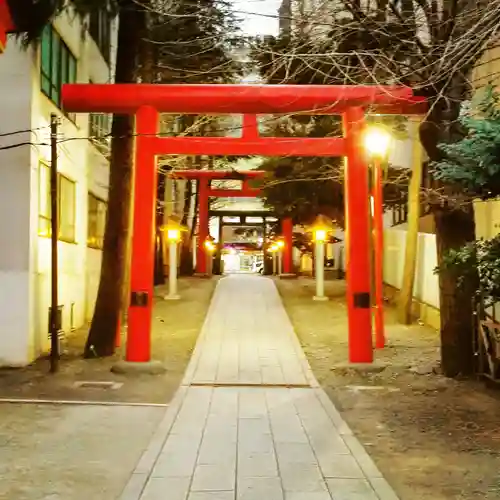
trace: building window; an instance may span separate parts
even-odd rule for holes
[[[91,193],[88,194],[88,234],[87,243],[89,247],[99,249],[103,248],[106,215],[106,202],[100,199]]]
[[[73,244],[76,240],[76,183],[59,173],[57,174],[58,189],[58,212],[59,220],[58,239]],[[44,162],[40,162],[39,167],[39,220],[38,235],[45,237],[51,237],[51,203],[50,180],[50,166]]]
[[[91,11],[89,22],[89,32],[92,37],[99,48],[104,59],[109,63],[111,51],[111,30],[112,18],[111,14],[104,9],[95,10]]]
[[[112,115],[97,113],[89,113],[89,135],[92,142],[100,152],[106,155],[109,153],[111,124]]]
[[[59,204],[59,227],[58,236],[61,240],[72,243],[76,242],[76,186],[75,182],[60,174],[58,174]]]
[[[59,107],[61,107],[61,89],[63,84],[71,83],[75,83],[77,74],[76,63],[76,59],[58,34],[51,25],[46,25],[42,33],[41,42],[41,90],[46,95]]]
[[[38,235],[46,237],[50,237],[51,233],[51,204],[50,181],[50,166],[43,162],[39,162],[39,214]]]

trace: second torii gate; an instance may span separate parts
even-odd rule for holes
[[[207,273],[207,266],[206,251],[204,243],[209,236],[209,197],[258,197],[261,193],[261,189],[250,187],[250,180],[255,179],[260,179],[264,177],[265,171],[252,170],[248,171],[222,170],[175,170],[169,173],[170,178],[178,179],[197,180],[199,184],[198,191],[198,205],[199,209],[196,269],[197,273],[202,275]],[[293,224],[291,218],[284,218],[282,222],[282,229],[285,246],[283,250],[283,274],[292,274],[293,252]],[[213,188],[210,183],[215,180],[242,180],[242,189],[229,189]],[[248,116],[245,121],[248,122]]]
[[[426,111],[425,100],[414,97],[411,88],[396,86],[238,85],[79,84],[63,85],[62,100],[66,112],[134,114],[136,118],[135,185],[131,276],[131,301],[128,313],[128,325],[126,361],[138,363],[151,361],[151,326],[153,297],[154,251],[157,168],[156,156],[174,154],[200,155],[319,156],[345,156],[347,160],[345,171],[345,197],[347,289],[349,357],[350,362],[369,363],[373,361],[370,292],[370,258],[368,169],[362,151],[366,107],[375,113],[396,114],[422,114]],[[344,129],[344,137],[306,138],[287,137],[276,138],[260,137],[256,124],[258,114],[342,114]],[[161,112],[175,114],[248,114],[241,137],[159,137],[159,116]]]

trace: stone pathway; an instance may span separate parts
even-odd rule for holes
[[[398,500],[395,494],[314,378],[272,280],[263,277],[236,275],[221,280],[217,288],[205,324],[183,382],[148,448],[144,453],[120,499],[127,500]]]

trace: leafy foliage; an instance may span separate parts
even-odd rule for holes
[[[73,8],[79,16],[84,16],[95,10],[108,10],[111,14],[116,15],[120,7],[126,0],[73,0],[70,2],[67,0],[8,0],[8,4],[18,33],[27,46],[39,38],[45,25],[63,12]]]
[[[468,108],[463,113],[460,118],[460,122],[466,131],[466,136],[461,140],[455,143],[441,144],[440,148],[446,155],[444,159],[433,164],[433,173],[435,177],[448,183],[458,184],[468,195],[485,199],[500,196],[500,95],[490,86],[481,92]]]
[[[162,0],[157,2],[149,36],[156,50],[157,72],[156,82],[161,83],[180,83],[184,84],[215,83],[230,83],[241,73],[241,67],[234,59],[232,51],[240,42],[235,17],[227,0],[201,0],[197,2],[185,1],[174,2]]]
[[[440,273],[447,271],[451,272],[456,276],[458,285],[463,287],[467,280],[475,277],[479,274],[479,281],[476,293],[482,297],[487,307],[500,301],[500,234],[494,238],[489,240],[481,239],[475,242],[471,242],[459,249],[449,251],[444,257],[435,272]]]

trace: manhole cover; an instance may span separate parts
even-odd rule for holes
[[[74,387],[79,388],[103,389],[110,389],[115,390],[121,388],[123,385],[123,383],[110,381],[78,381],[73,384]]]

